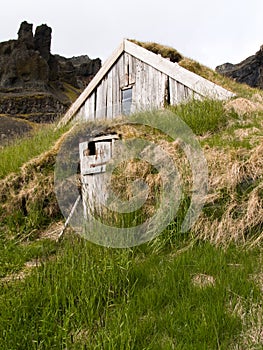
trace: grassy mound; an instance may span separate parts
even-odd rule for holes
[[[192,179],[191,166],[181,147],[180,138],[173,140],[159,130],[146,126],[118,121],[96,125],[97,130],[117,131],[126,141],[141,137],[160,146],[174,160],[181,177],[183,196],[177,215],[161,234],[153,240],[137,247],[122,249],[105,248],[92,244],[69,229],[61,243],[51,240],[50,230],[56,237],[61,226],[52,226],[62,219],[54,191],[53,176],[57,153],[62,143],[72,132],[62,135],[65,131],[54,132],[46,129],[46,135],[24,140],[0,150],[1,168],[0,193],[1,203],[0,246],[1,250],[0,263],[0,343],[2,349],[141,349],[261,349],[263,344],[262,309],[263,178],[262,115],[260,108],[245,110],[243,102],[228,106],[222,102],[206,101],[192,101],[169,109],[189,125],[201,145],[207,162],[209,174],[209,187],[202,213],[193,227],[183,234],[180,229],[183,218],[188,209],[192,192]],[[146,163],[134,160],[122,163],[114,174],[113,189],[124,199],[129,200],[132,195],[131,183],[137,179],[143,179],[148,183],[150,197],[140,214],[140,219],[150,217],[157,207],[153,197],[160,184],[157,171]],[[249,88],[245,96],[252,103],[261,103],[254,89],[251,99]],[[11,167],[9,159],[14,159],[15,167]],[[84,130],[74,129],[75,134]]]

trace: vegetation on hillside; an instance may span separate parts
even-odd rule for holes
[[[173,140],[159,130],[133,123],[126,123],[120,120],[96,125],[98,129],[115,131],[121,134],[124,140],[131,140],[136,137],[143,138],[163,148],[175,161],[183,186],[183,196],[175,218],[160,235],[151,241],[137,247],[122,249],[105,248],[89,242],[69,228],[62,241],[55,241],[62,227],[62,219],[54,191],[53,178],[57,153],[62,143],[72,132],[45,130],[37,133],[33,138],[21,140],[0,150],[0,199],[0,249],[0,341],[1,349],[152,349],[263,349],[262,307],[263,280],[262,261],[263,223],[263,149],[262,145],[263,131],[261,103],[262,93],[240,85],[240,93],[235,100],[226,103],[215,101],[192,101],[169,109],[190,126],[201,146],[207,162],[209,174],[209,187],[202,213],[193,227],[183,234],[180,229],[190,202],[192,181],[191,167],[180,147],[180,140]],[[136,178],[143,178],[147,181],[151,195],[155,193],[159,175],[147,164],[134,160],[121,164],[114,175],[113,188],[125,199],[130,199],[129,184]],[[156,207],[156,202],[150,199],[140,214],[140,220],[146,218]],[[151,118],[153,114],[145,114],[144,119]],[[75,128],[74,133],[83,132]]]

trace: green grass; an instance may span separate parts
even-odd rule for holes
[[[206,133],[214,133],[226,126],[229,117],[224,111],[223,103],[221,101],[211,100],[197,101],[199,100],[193,100],[189,102],[168,108],[173,112],[185,122],[192,130],[196,135],[202,135]]]
[[[231,349],[236,342],[242,330],[242,320],[231,310],[241,298],[249,302],[259,302],[261,298],[260,291],[250,277],[260,269],[260,252],[257,248],[252,251],[242,250],[233,246],[224,251],[207,243],[198,243],[182,252],[178,250],[184,246],[185,242],[178,240],[177,246],[168,253],[166,249],[157,254],[153,252],[154,243],[127,250],[116,250],[99,247],[82,240],[72,237],[65,240],[60,247],[60,252],[54,260],[43,264],[22,282],[6,285],[2,288],[0,298],[0,339],[1,349],[149,349]],[[213,276],[214,284],[202,287],[193,283],[194,277],[199,274]]]
[[[53,124],[48,126],[44,126],[39,130],[34,132],[31,137],[25,137],[18,139],[10,145],[6,146],[0,150],[0,179],[6,176],[12,172],[18,172],[21,166],[28,161],[33,158],[41,154],[45,151],[51,148],[54,143],[65,131],[65,129],[61,129],[55,130]]]
[[[45,258],[51,254],[55,252],[55,247],[54,243],[49,240],[36,241],[30,244],[23,244],[18,240],[14,238],[12,239],[8,239],[1,237],[0,242],[0,248],[1,252],[0,259],[0,279],[8,275],[19,272],[23,268],[25,263],[33,259],[38,259],[40,260]]]
[[[0,214],[5,218],[0,227],[0,350],[32,350],[68,349],[72,350],[97,349],[169,350],[174,349],[197,350],[234,349],[238,344],[240,349],[262,349],[262,341],[248,340],[256,337],[256,329],[262,330],[262,293],[257,275],[262,274],[262,247],[259,242],[252,249],[245,245],[227,244],[217,247],[208,242],[198,240],[193,232],[180,233],[180,227],[189,205],[189,197],[182,201],[176,219],[154,241],[129,249],[116,249],[100,247],[85,240],[70,231],[61,242],[39,239],[39,233],[56,218],[54,213],[44,212],[53,200],[46,204],[37,197],[36,202],[27,203],[27,213],[17,209],[7,215],[1,207]],[[228,138],[244,121],[249,128],[255,125],[260,128],[259,117],[250,115],[240,119],[235,114],[225,115],[222,102],[208,101],[190,101],[171,110],[184,120],[197,136],[204,136],[202,144],[233,151],[240,146],[246,151],[246,139],[237,144],[237,140]],[[1,178],[13,171],[17,172],[22,164],[50,147],[60,134],[49,128],[27,141],[23,140],[0,151]],[[238,203],[243,203],[260,182],[260,177],[252,183],[238,185],[229,192],[227,188],[218,188],[222,195],[204,207],[204,214],[213,221],[223,216],[233,196],[237,196]],[[5,278],[11,277],[25,268],[25,263],[36,258],[41,265],[33,269],[23,280],[7,282]],[[145,132],[149,137],[161,139],[157,121],[152,133]],[[40,173],[50,177],[53,169],[46,163]],[[13,169],[8,161],[13,156],[17,165]],[[122,223],[131,222],[132,216],[124,216]],[[146,124],[153,117],[150,112],[144,119]],[[259,227],[255,237],[259,237],[263,227]],[[173,141],[168,135],[164,135],[165,140]],[[165,120],[159,121],[161,127]],[[39,142],[39,148],[34,148]]]

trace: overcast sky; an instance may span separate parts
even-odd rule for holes
[[[33,31],[38,25],[46,24],[52,27],[52,53],[68,57],[86,54],[93,58],[99,57],[104,61],[119,44],[123,38],[131,38],[143,41],[155,41],[175,48],[185,56],[192,58],[212,68],[226,62],[237,63],[258,51],[263,42],[263,0],[257,0],[162,0],[158,1],[138,0],[125,1],[115,0],[110,1],[96,0],[41,0],[7,0],[1,5],[0,22],[0,41],[4,41],[17,38],[17,33],[21,22],[25,20],[33,25]]]

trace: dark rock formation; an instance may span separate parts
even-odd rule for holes
[[[57,55],[52,55],[50,51],[52,29],[45,24],[38,26],[33,36],[32,27],[34,26],[25,21],[21,23],[18,33],[18,39],[0,43],[0,113],[13,116],[28,115],[28,119],[40,122],[49,122],[54,120],[59,115],[71,104],[73,96],[77,96],[85,87],[101,67],[101,60],[97,58],[93,60],[86,56],[67,58]],[[70,89],[70,93],[67,93],[66,89]]]
[[[37,26],[34,37],[32,31],[32,24],[23,21],[18,32],[18,40],[11,40],[7,42],[0,43],[0,89],[22,87],[23,89],[48,91],[50,82],[67,82],[71,84],[75,87],[81,89],[86,85],[97,72],[101,66],[101,62],[98,58],[92,61],[88,56],[84,56],[69,58],[65,58],[58,55],[52,55],[50,51],[52,29],[45,24]]]
[[[66,104],[61,103],[61,101],[54,95],[50,93],[41,93],[29,94],[12,93],[7,95],[5,94],[0,94],[0,115],[6,115],[13,116],[39,123],[43,122],[48,123],[53,122],[56,118],[57,114],[63,114],[66,109]]]
[[[91,60],[87,55],[77,56],[79,57],[66,58],[55,54],[54,58],[61,68],[60,71],[61,77],[59,78],[64,80],[63,81],[68,83],[74,86],[79,88],[84,89],[86,85],[90,82],[94,75],[94,72],[98,72],[101,66],[101,60],[98,58]]]
[[[50,57],[51,37],[52,29],[45,24],[42,25],[37,27],[35,32],[34,41],[35,50],[38,50],[41,56],[48,62],[48,61]]]
[[[34,49],[34,40],[32,30],[33,25],[28,23],[25,21],[21,23],[20,28],[18,32],[18,42],[19,44],[23,44],[29,49]]]
[[[252,87],[256,87],[262,89],[263,89],[263,45],[260,49],[255,55],[249,57],[241,62],[237,64],[226,63],[217,67],[216,66],[216,71],[226,76],[230,77],[234,79],[240,83],[246,83]]]

